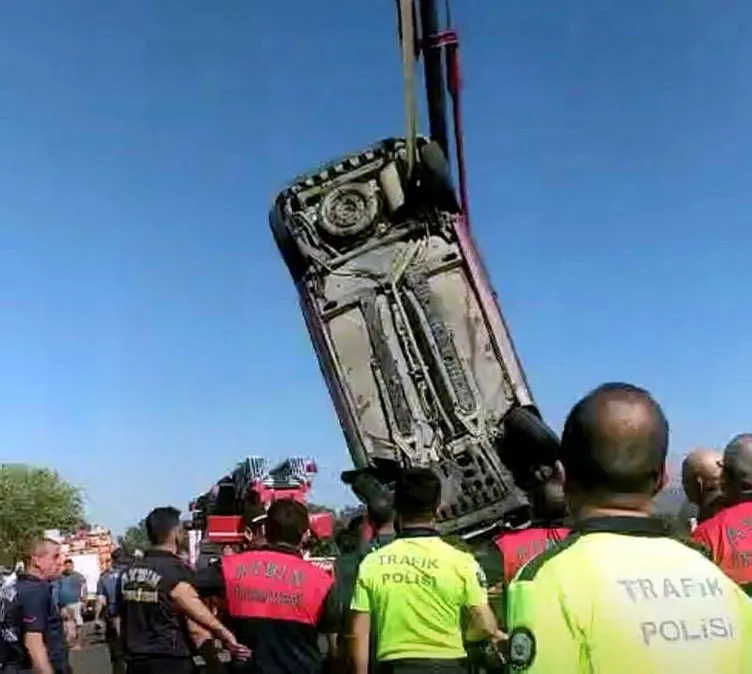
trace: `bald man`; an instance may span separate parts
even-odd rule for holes
[[[661,672],[752,672],[752,605],[744,593],[698,550],[672,537],[664,522],[651,516],[653,498],[665,484],[669,426],[661,408],[648,391],[627,383],[605,383],[581,399],[568,415],[562,434],[560,458],[573,525],[572,533],[562,543],[535,557],[518,572],[507,593],[508,662],[515,674],[634,672],[649,674]],[[717,633],[714,625],[724,625]]]
[[[698,508],[697,523],[702,522],[715,514],[722,505],[722,496],[721,479],[722,471],[721,464],[722,456],[719,452],[701,448],[690,452],[686,457],[682,465],[682,483],[687,500]]]
[[[713,559],[726,574],[742,586],[748,594],[752,594],[752,432],[735,436],[725,448],[720,465],[722,471],[721,485],[724,495],[723,507],[714,515],[699,525],[692,534],[692,538],[706,547],[711,551]]]

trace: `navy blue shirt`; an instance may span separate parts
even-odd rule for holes
[[[8,644],[10,634],[4,637],[5,642],[10,647],[9,662],[23,668],[31,668],[31,662],[23,645],[25,633],[42,633],[50,662],[55,672],[66,672],[68,668],[68,651],[62,621],[59,610],[58,603],[53,596],[53,588],[52,583],[30,575],[19,574],[14,587],[14,596],[11,602],[7,624],[13,637]]]
[[[120,575],[122,570],[118,568],[113,568],[100,576],[97,586],[97,595],[105,598],[108,617],[115,617],[117,614],[117,591]]]

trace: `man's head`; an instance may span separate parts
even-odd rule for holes
[[[534,519],[539,522],[552,522],[563,520],[567,515],[567,506],[564,488],[564,469],[559,461],[551,469],[550,476],[531,490],[531,497]]]
[[[736,436],[728,443],[724,450],[722,459],[720,463],[722,468],[722,485],[724,493],[731,499],[737,499],[743,494],[752,493],[752,433],[744,433]]]
[[[147,535],[152,546],[163,548],[176,552],[183,549],[187,543],[180,517],[180,511],[172,506],[156,508],[149,513],[144,522]]]
[[[660,406],[646,390],[626,383],[607,383],[596,388],[577,403],[567,418],[562,435],[561,456],[565,477],[565,488],[570,500],[580,505],[585,502],[594,507],[635,510],[647,510],[651,499],[665,485],[669,430],[668,422]]]
[[[384,493],[371,500],[367,505],[367,518],[376,533],[393,528],[394,516],[394,497],[390,494]]]
[[[61,572],[63,559],[60,545],[56,540],[45,538],[32,540],[26,549],[23,561],[26,572],[36,576],[45,580],[50,580],[59,576]]]
[[[74,571],[74,565],[72,559],[68,558],[64,562],[62,571],[63,575],[71,575]]]
[[[721,494],[721,483],[722,469],[720,465],[722,457],[718,452],[708,449],[699,448],[692,451],[685,457],[682,466],[682,483],[685,494],[689,502],[699,507],[705,506]]]
[[[430,468],[407,468],[399,474],[395,484],[394,507],[397,519],[401,526],[429,524],[434,521],[441,502],[441,483],[439,478]]]
[[[308,532],[310,525],[308,513],[306,506],[292,499],[280,499],[271,504],[266,515],[265,529],[267,541],[271,544],[284,544],[296,547],[300,546],[306,533]]]
[[[128,561],[128,556],[126,551],[122,548],[116,548],[111,554],[111,568],[119,568],[127,565]]]

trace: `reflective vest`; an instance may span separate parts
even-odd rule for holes
[[[503,533],[493,541],[501,553],[503,559],[504,583],[509,584],[519,570],[523,566],[531,559],[544,552],[563,540],[569,534],[570,530],[564,527],[545,527],[533,526],[525,529]]]
[[[319,622],[327,595],[334,581],[330,575],[293,552],[285,552],[269,549],[258,549],[222,558],[222,567],[226,590],[227,611],[230,617],[242,619],[261,619],[289,621],[314,626]]]

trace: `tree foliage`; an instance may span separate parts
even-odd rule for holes
[[[71,532],[84,522],[83,496],[80,489],[64,480],[56,471],[19,464],[0,464],[0,557],[3,563],[11,564],[19,559],[26,544],[35,537],[39,536],[47,529],[57,529],[64,533]]]
[[[124,534],[118,538],[118,545],[131,553],[137,550],[146,550],[150,545],[145,525],[145,520],[141,520],[140,522],[127,528]]]

